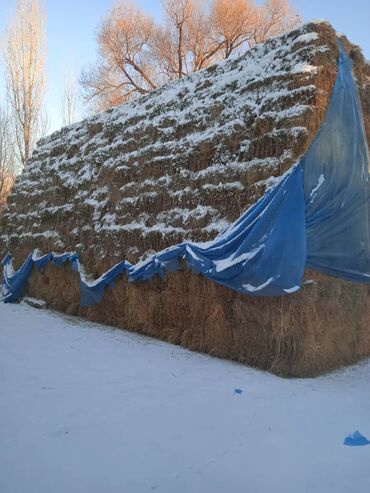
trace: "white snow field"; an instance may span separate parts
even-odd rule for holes
[[[284,379],[237,364],[193,353],[178,347],[120,330],[109,328],[23,305],[5,305],[0,302],[0,493],[137,493],[141,492],[200,493],[354,493],[370,491],[370,446],[344,446],[344,438],[357,430],[370,438],[370,362],[365,363],[316,379]]]

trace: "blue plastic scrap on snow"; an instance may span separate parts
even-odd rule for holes
[[[223,233],[208,243],[184,242],[159,252],[135,265],[125,261],[117,264],[95,281],[88,281],[84,275],[77,255],[73,252],[60,255],[50,254],[39,257],[33,252],[17,272],[13,272],[11,258],[8,254],[3,261],[3,300],[8,303],[21,298],[33,266],[40,269],[50,262],[59,266],[71,261],[73,270],[81,274],[81,306],[88,306],[100,302],[106,287],[112,287],[116,279],[126,272],[129,281],[146,281],[157,275],[163,276],[179,267],[179,260],[183,258],[189,268],[211,280],[239,292],[255,296],[276,296],[289,294],[298,291],[302,284],[305,267],[309,267],[348,280],[370,284],[370,199],[369,154],[360,101],[352,74],[352,63],[339,43],[338,75],[332,93],[325,119],[317,135],[302,160],[281,177],[280,181]]]
[[[370,441],[365,437],[358,431],[356,431],[351,435],[345,438],[344,443],[344,445],[351,446],[362,446],[369,445]]]

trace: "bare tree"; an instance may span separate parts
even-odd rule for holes
[[[15,133],[16,144],[21,164],[26,164],[37,138],[40,127],[39,119],[46,87],[45,60],[45,32],[46,18],[39,0],[18,0],[16,13],[8,28],[5,52],[5,65],[7,84],[7,94],[9,103],[11,107]]]
[[[249,47],[298,24],[300,19],[292,10],[287,0],[267,0],[260,6],[256,5],[253,0],[163,0],[165,19],[164,25],[156,25],[150,17],[131,4],[124,3],[113,9],[101,26],[97,37],[99,53],[98,62],[95,67],[83,71],[80,80],[85,93],[85,98],[97,110],[103,110],[120,104],[132,97],[150,92],[170,80],[179,79],[192,72],[205,68],[217,60],[229,58],[231,54]]]
[[[12,136],[12,129],[11,118],[8,111],[0,107],[0,208],[5,204],[7,196],[15,179],[15,166],[14,143]]]
[[[188,73],[187,63],[186,62],[187,50],[186,41],[188,29],[194,18],[195,14],[195,0],[164,0],[163,4],[166,16],[166,22],[167,26],[164,30],[164,35],[168,38],[168,42],[171,47],[170,50],[172,57],[166,57],[166,61],[168,62],[168,70],[177,78],[181,78]]]
[[[35,133],[36,133],[37,137],[37,139],[46,137],[49,133],[51,124],[50,120],[49,115],[44,105],[43,105],[40,110]]]
[[[258,9],[250,0],[234,0],[231,2],[228,0],[214,0],[212,6],[212,23],[214,27],[214,34],[218,42],[222,52],[223,58],[227,59],[231,53],[244,45],[248,44],[253,37],[258,19]]]
[[[205,0],[163,0],[166,23],[157,29],[157,35],[155,39],[154,51],[166,77],[170,79],[181,78],[191,72],[197,71],[208,66],[211,62],[216,60],[221,47],[219,41],[214,39],[212,19]]]
[[[207,6],[204,0],[195,2],[192,10],[192,14],[188,20],[185,32],[185,44],[187,53],[188,65],[190,72],[194,72],[203,69],[221,57],[219,54],[221,47],[220,41],[214,35],[215,30],[212,21],[212,17],[207,9]]]
[[[76,111],[78,95],[78,87],[75,79],[71,73],[70,73],[65,76],[65,82],[63,91],[61,95],[61,114],[63,126],[71,125],[75,120],[76,116]]]
[[[250,45],[264,42],[271,37],[278,35],[288,30],[298,27],[301,23],[301,19],[297,12],[292,8],[287,0],[266,0],[258,9],[258,14],[253,36],[251,40]]]
[[[101,26],[98,34],[99,60],[96,68],[91,68],[82,72],[80,79],[82,86],[85,90],[86,99],[97,98],[101,100],[107,99],[114,105],[119,104],[128,99],[135,94],[145,94],[158,87],[157,70],[151,52],[155,31],[154,24],[151,18],[133,5],[129,4],[114,8]]]

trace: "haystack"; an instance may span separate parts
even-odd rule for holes
[[[75,252],[91,278],[97,278],[122,259],[135,263],[159,251],[185,241],[202,242],[214,240],[281,179],[307,152],[323,124],[338,71],[338,45],[336,33],[328,23],[310,24],[257,46],[238,58],[214,65],[179,81],[171,83],[149,95],[65,128],[40,141],[27,167],[17,180],[1,218],[0,254],[12,253],[16,269],[33,249],[45,252]],[[184,268],[144,283],[130,283],[124,274],[105,293],[101,303],[90,307],[80,307],[80,275],[64,264],[32,271],[27,290],[29,295],[45,299],[52,308],[160,338],[195,350],[257,366],[283,375],[306,376],[321,373],[370,355],[370,291],[368,285],[341,280],[309,269],[305,276],[307,281],[299,292],[285,296],[255,298],[224,287]],[[370,142],[370,68],[358,48],[342,37],[341,42],[353,63],[367,136]]]

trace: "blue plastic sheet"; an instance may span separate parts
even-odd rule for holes
[[[166,249],[135,265],[125,261],[117,264],[95,281],[88,281],[83,273],[78,257],[75,253],[51,254],[40,257],[32,253],[17,272],[13,272],[9,254],[3,261],[3,300],[9,302],[18,300],[22,295],[33,266],[41,268],[51,261],[56,267],[71,261],[72,269],[80,273],[81,281],[81,305],[86,306],[100,302],[106,287],[112,286],[119,276],[126,274],[130,281],[139,282],[146,281],[157,275],[164,276],[167,271],[176,270],[179,266],[179,260],[183,259],[189,268],[211,280],[242,293],[257,296],[276,296],[289,294],[299,290],[302,284],[304,271],[307,266],[347,280],[370,283],[370,212],[369,155],[360,102],[352,73],[352,62],[339,45],[338,75],[331,97],[324,123],[303,159],[284,175],[275,187],[270,190],[222,234],[209,243],[185,242]]]
[[[34,266],[39,269],[41,269],[47,265],[53,256],[50,253],[36,258],[34,253],[28,256],[26,260],[18,271],[14,272],[12,266],[11,257],[10,255],[6,255],[2,262],[3,270],[3,278],[2,291],[3,301],[10,302],[18,301],[22,296],[26,287],[28,279]]]
[[[345,438],[344,443],[344,445],[351,446],[362,446],[369,445],[370,441],[365,437],[358,431],[356,431],[351,435]]]
[[[363,282],[370,282],[370,222],[369,218],[370,206],[369,163],[368,147],[361,107],[356,85],[352,76],[352,62],[345,53],[340,44],[340,50],[338,75],[332,94],[325,120],[314,141],[303,160],[306,210],[307,266],[349,280]]]

